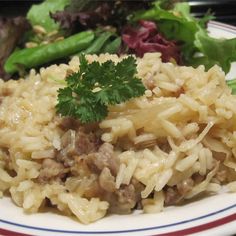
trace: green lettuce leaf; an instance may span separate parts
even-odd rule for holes
[[[208,69],[216,64],[222,67],[226,74],[229,71],[231,62],[236,61],[236,38],[232,39],[216,39],[209,36],[206,28],[206,24],[207,20],[214,18],[208,12],[203,19],[197,19],[192,16],[190,11],[190,7],[187,2],[177,3],[172,10],[167,10],[163,9],[158,1],[152,6],[154,7],[149,10],[136,13],[132,19],[134,21],[141,20],[151,20],[156,21],[159,29],[164,35],[167,39],[174,40],[178,41],[181,46],[182,57],[185,64],[190,65],[196,67],[203,64]]]
[[[182,42],[191,43],[195,40],[194,36],[197,31],[199,27],[190,15],[190,9],[188,3],[180,3],[176,4],[174,10],[166,10],[162,9],[159,2],[156,2],[150,10],[137,12],[132,19],[133,21],[142,20],[153,20],[158,22],[158,27],[160,31],[164,34],[167,39],[178,40]]]
[[[59,24],[54,21],[50,16],[50,13],[54,13],[57,11],[65,10],[63,9],[70,4],[70,0],[46,0],[40,4],[36,4],[31,7],[27,14],[27,18],[30,22],[32,26],[36,25],[40,25],[45,28],[46,31],[48,32],[59,29]]]
[[[203,56],[197,58],[193,58],[193,62],[194,64],[199,65],[198,59],[199,60],[205,60],[206,62],[204,63],[207,69],[208,69],[215,64],[221,66],[224,71],[227,72],[230,70],[231,62],[236,61],[236,38],[230,39],[221,39],[223,38],[218,39],[210,37],[206,32],[200,31],[196,33],[194,43],[197,49],[201,52]]]

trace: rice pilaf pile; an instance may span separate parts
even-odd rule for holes
[[[26,212],[33,213],[49,205],[58,209],[66,215],[75,215],[80,222],[87,224],[103,217],[108,213],[128,214],[135,209],[141,209],[147,213],[161,212],[165,206],[179,204],[200,194],[217,193],[223,185],[227,186],[229,191],[236,191],[236,98],[225,83],[225,75],[219,67],[215,66],[206,72],[203,66],[196,68],[179,66],[169,63],[161,63],[160,53],[146,53],[142,59],[137,58],[137,66],[138,74],[146,88],[145,95],[115,106],[110,106],[108,118],[99,123],[92,123],[84,125],[72,118],[62,118],[56,114],[57,91],[64,86],[63,81],[68,74],[79,70],[79,57],[74,57],[68,64],[54,65],[47,68],[41,68],[39,73],[32,69],[27,77],[16,81],[0,82],[0,192],[2,196],[10,195],[15,204],[23,208]],[[89,55],[85,56],[90,63],[95,60],[103,62],[109,59],[117,62],[122,59],[115,55],[103,54],[99,56]]]

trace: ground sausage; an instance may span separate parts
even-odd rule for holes
[[[64,164],[59,163],[52,159],[44,159],[42,163],[42,168],[41,166],[40,172],[38,177],[38,181],[41,183],[45,183],[49,182],[53,180],[59,180],[64,177],[65,174],[68,170],[62,165]]]
[[[89,167],[96,172],[99,173],[106,167],[110,170],[112,175],[115,176],[117,175],[119,168],[120,163],[119,159],[114,152],[113,147],[113,145],[109,143],[105,143],[101,145],[98,151],[99,152],[92,153],[87,156],[86,161]]]

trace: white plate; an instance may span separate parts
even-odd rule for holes
[[[233,235],[236,231],[236,225],[234,221],[236,220],[236,194],[222,193],[218,195],[205,198],[185,205],[180,207],[171,207],[165,208],[164,212],[156,214],[143,214],[137,211],[130,215],[116,215],[108,216],[99,221],[89,225],[83,225],[74,219],[51,212],[39,213],[31,215],[24,214],[21,208],[16,207],[7,197],[0,200],[0,235],[7,235],[11,236],[24,235],[77,235],[142,235],[187,235],[191,234],[200,235]],[[231,26],[212,21],[209,25],[210,34],[216,37],[224,37],[229,38],[236,37],[236,28]],[[236,77],[236,63],[234,63],[230,72],[226,77],[229,79]]]

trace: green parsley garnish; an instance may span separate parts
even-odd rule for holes
[[[140,79],[136,75],[137,72],[136,67],[136,62],[134,57],[130,56],[124,59],[120,62],[116,64],[111,60],[101,63],[94,61],[90,65],[83,54],[80,57],[80,71],[67,77],[66,80],[67,86],[58,90],[58,102],[56,106],[57,112],[64,116],[69,116],[78,119],[83,123],[94,122],[103,120],[108,115],[108,105],[113,105],[121,103],[135,97],[138,97],[144,94],[145,88]]]

